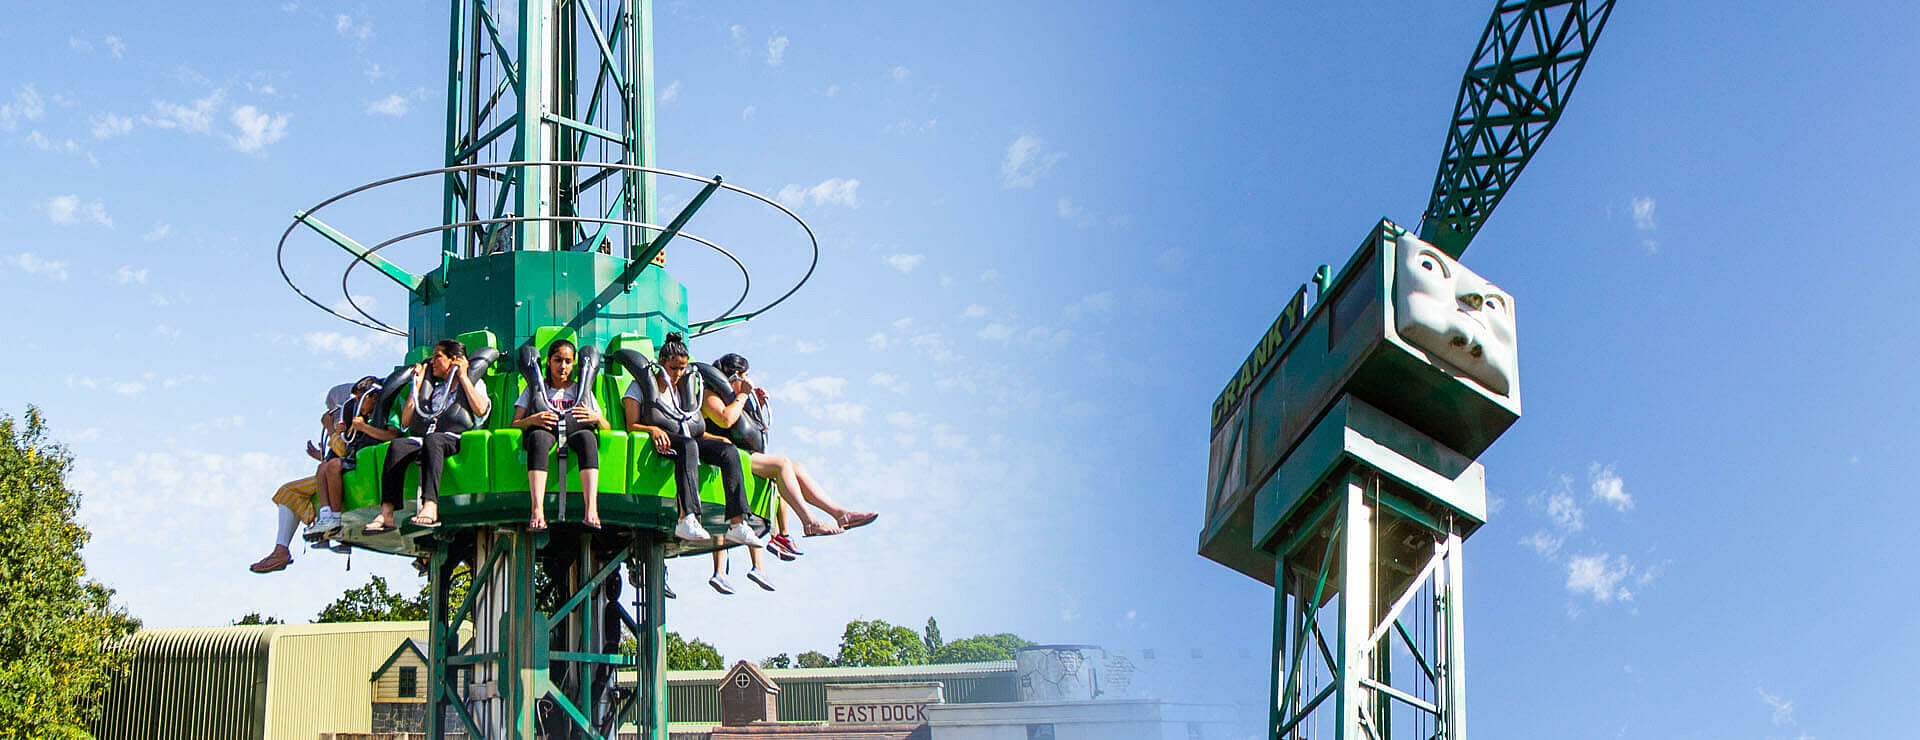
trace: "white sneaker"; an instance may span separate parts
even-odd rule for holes
[[[690,514],[678,521],[674,532],[677,537],[684,540],[695,541],[710,539],[711,535],[706,530],[695,515]]]
[[[717,573],[709,579],[708,583],[715,590],[724,595],[733,595],[735,592],[723,575]]]
[[[748,579],[765,590],[771,592],[776,590],[774,586],[765,577],[758,568],[752,568],[747,574]]]
[[[730,542],[756,547],[764,547],[766,541],[755,535],[742,521],[731,525],[725,533],[725,539]]]

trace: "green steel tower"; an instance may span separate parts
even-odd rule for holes
[[[654,166],[651,0],[456,0],[450,5],[444,167],[370,183],[297,213],[280,242],[282,274],[297,293],[322,309],[361,326],[409,338],[404,365],[420,361],[436,339],[459,338],[473,354],[499,353],[500,360],[479,371],[494,408],[447,462],[436,529],[403,523],[395,533],[365,534],[360,528],[378,512],[384,443],[357,450],[358,468],[346,474],[344,527],[335,538],[354,547],[416,558],[432,582],[428,737],[458,731],[475,738],[610,738],[628,721],[653,740],[667,738],[664,692],[665,558],[709,552],[722,542],[675,539],[672,462],[655,455],[643,433],[628,433],[618,419],[620,390],[636,371],[609,361],[590,388],[615,425],[600,437],[602,530],[579,525],[583,497],[569,490],[565,454],[546,491],[529,492],[519,433],[505,422],[525,381],[509,359],[524,348],[540,351],[559,338],[606,355],[628,348],[648,357],[669,331],[695,336],[755,317],[790,296],[799,285],[755,310],[734,307],[707,321],[689,319],[686,288],[667,273],[662,251],[675,238],[730,252],[683,229],[710,197],[723,190],[774,207],[813,237],[799,217],[771,200],[733,185]],[[322,208],[383,184],[438,179],[442,194],[440,223],[367,245],[320,219]],[[353,255],[341,282],[349,312],[329,306],[294,284],[284,261],[289,237],[303,227]],[[409,321],[405,331],[372,316],[344,289],[353,269],[373,268],[407,292]],[[438,264],[412,272],[381,255],[395,243],[438,237]],[[657,222],[657,178],[688,180],[700,189],[668,223]],[[780,504],[768,483],[748,476],[749,521],[762,532]],[[716,475],[705,474],[700,515],[711,533],[723,528]],[[528,530],[531,494],[546,497],[551,530]],[[637,674],[632,692],[615,685],[616,669]],[[630,633],[639,643],[638,655],[622,654],[617,645]],[[623,565],[632,587],[631,611],[621,598]]]
[[[1459,257],[1559,119],[1613,5],[1612,0],[1499,0],[1463,78],[1429,205],[1416,231],[1382,219],[1338,272],[1325,269],[1295,293],[1214,402],[1202,555],[1274,587],[1272,665],[1267,733],[1270,738],[1465,740],[1464,541],[1487,521],[1485,470],[1476,459],[1521,416],[1513,297],[1460,263]]]

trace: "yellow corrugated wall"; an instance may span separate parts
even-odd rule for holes
[[[427,642],[427,622],[378,622],[347,625],[304,625],[290,627],[275,637],[268,679],[268,720],[264,740],[313,740],[322,732],[367,732],[371,730],[372,674],[408,637]]]
[[[115,680],[101,700],[102,715],[90,728],[99,740],[313,740],[321,732],[366,732],[371,730],[372,673],[408,637],[426,642],[426,622],[374,622],[343,624],[205,627],[141,630],[127,645],[136,652],[131,671]]]

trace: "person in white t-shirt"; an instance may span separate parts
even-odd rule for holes
[[[532,510],[528,529],[535,531],[545,530],[544,502],[550,454],[555,448],[563,421],[567,430],[564,441],[577,466],[586,508],[582,523],[590,529],[601,529],[601,523],[597,506],[598,460],[598,431],[610,428],[590,389],[573,377],[577,356],[575,344],[562,338],[550,343],[547,349],[543,387],[528,386],[514,403],[513,427],[524,430],[522,444],[527,453],[528,478]],[[543,394],[547,410],[531,412],[535,392]]]

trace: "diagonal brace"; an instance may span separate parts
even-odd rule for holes
[[[419,293],[424,282],[424,278],[402,268],[370,250],[351,238],[317,218],[304,211],[296,211],[294,216],[295,220],[307,226],[325,238],[373,266],[383,274],[410,292]]]

